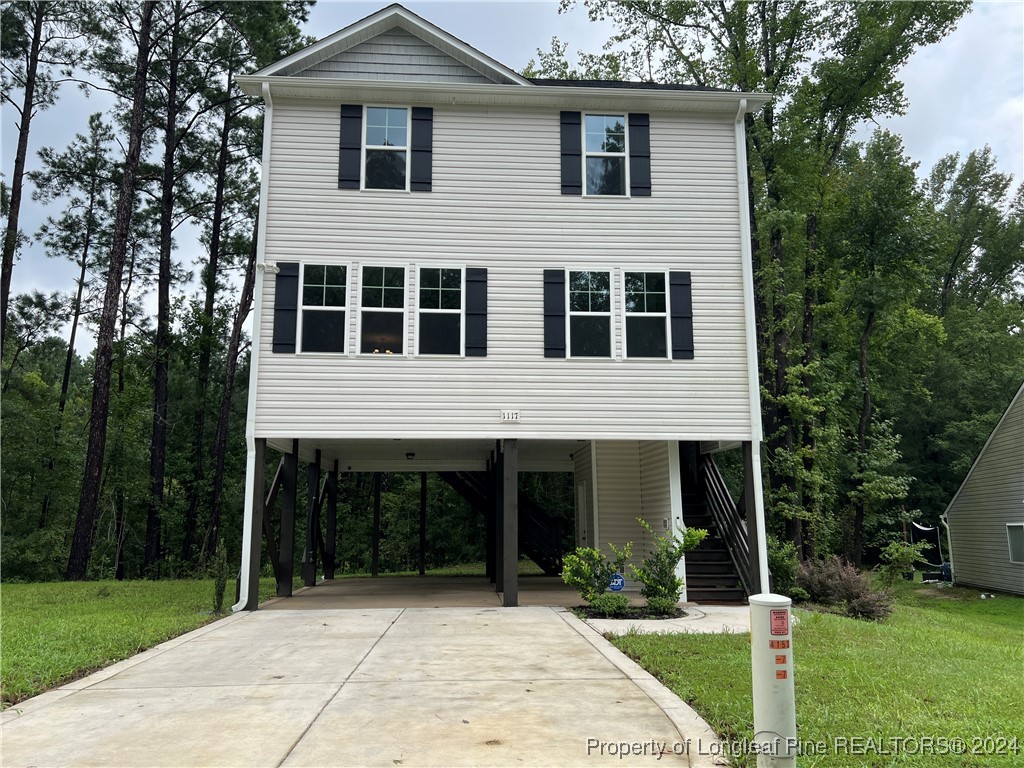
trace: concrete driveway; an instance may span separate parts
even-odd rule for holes
[[[332,610],[289,610],[285,608],[233,615],[2,713],[2,766],[452,766],[713,765],[714,735],[691,709],[572,614],[549,607],[395,608]]]

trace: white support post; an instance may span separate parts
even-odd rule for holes
[[[792,599],[780,595],[765,593],[749,596],[750,611],[754,730],[752,746],[758,750],[757,768],[790,768],[796,766],[797,742],[793,669],[792,627],[790,609]]]

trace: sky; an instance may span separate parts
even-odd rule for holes
[[[921,165],[918,173],[925,174],[940,157],[956,151],[962,155],[990,144],[1001,171],[1011,174],[1018,183],[1024,176],[1024,2],[983,0],[961,19],[956,30],[939,43],[916,52],[900,74],[909,104],[906,115],[880,120],[879,125],[903,136],[907,154]],[[569,44],[569,51],[599,52],[613,30],[608,25],[591,23],[581,5],[560,15],[557,1],[529,2],[488,2],[465,0],[461,2],[405,2],[407,8],[514,70],[521,70],[539,49],[548,50],[553,35]],[[37,166],[36,154],[42,145],[62,149],[84,128],[89,113],[109,108],[109,103],[66,89],[57,105],[33,119],[28,170]],[[46,257],[37,245],[24,246],[13,273],[12,296],[27,291],[71,291],[75,275],[74,265]],[[322,0],[311,10],[304,32],[320,39],[386,6],[386,0],[377,3]],[[3,175],[9,181],[17,142],[16,112],[5,103],[0,120]],[[48,214],[32,200],[27,188],[22,203],[20,229],[33,234]],[[183,240],[178,258],[188,267],[200,256],[196,245]],[[85,354],[94,344],[86,333],[77,348]],[[875,125],[864,125],[856,136],[866,140]]]

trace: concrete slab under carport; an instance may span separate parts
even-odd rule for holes
[[[664,744],[701,743],[706,751],[714,734],[687,706],[611,646],[596,631],[563,610],[540,607],[491,607],[265,610],[231,616],[73,684],[66,691],[3,713],[3,765],[206,766],[393,766],[714,764],[709,757],[649,753],[623,761],[618,754],[588,750],[588,738],[607,743]]]
[[[297,590],[291,597],[272,600],[262,605],[259,610],[299,610],[357,608],[403,608],[492,607],[501,605],[501,596],[485,576],[395,576],[344,578],[321,581],[314,587]],[[559,577],[533,576],[520,576],[519,581],[519,603],[523,606],[552,606],[569,607],[582,604],[577,591],[565,585]]]

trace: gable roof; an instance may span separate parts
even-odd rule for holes
[[[953,509],[955,504],[974,473],[981,463],[987,452],[991,443],[1011,413],[1018,402],[1024,400],[1024,383],[1022,383],[1015,396],[995,427],[992,431],[957,491],[947,506],[943,513],[943,517],[947,516]]]
[[[396,27],[417,37],[493,82],[499,84],[530,85],[530,81],[509,68],[400,5],[395,3],[350,25],[299,51],[254,73],[251,78],[263,78],[274,76],[294,76]]]

